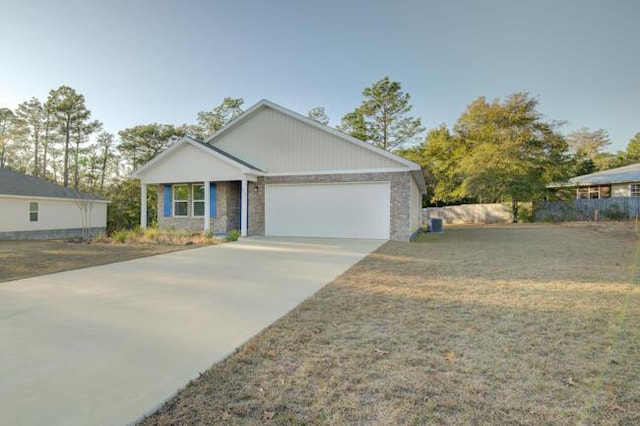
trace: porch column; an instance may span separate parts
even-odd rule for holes
[[[248,220],[248,180],[242,180],[241,183],[241,236],[247,236]]]
[[[141,205],[140,222],[140,226],[143,230],[147,228],[147,186],[146,184],[141,182]]]
[[[204,181],[204,193],[205,197],[204,216],[204,232],[207,233],[210,231],[210,206],[211,202],[210,195],[210,181]]]

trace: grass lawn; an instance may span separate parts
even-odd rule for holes
[[[138,244],[134,245],[122,244],[98,244],[72,243],[61,240],[47,240],[45,241],[0,241],[0,282],[98,265],[106,264],[185,249],[193,246]]]
[[[294,310],[192,382],[154,414],[142,421],[142,425],[233,424],[588,424],[640,424],[640,290],[638,283],[639,240],[632,224],[568,224],[447,229],[443,235],[430,234],[411,244],[389,242]],[[202,338],[216,330],[203,330]]]

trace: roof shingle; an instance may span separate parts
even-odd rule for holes
[[[94,200],[104,200],[103,198],[94,194],[80,192],[70,188],[66,188],[45,180],[4,168],[0,168],[0,195],[30,196],[37,197],[47,197],[71,199]]]

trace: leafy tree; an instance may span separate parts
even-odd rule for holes
[[[75,144],[74,149],[74,189],[79,189],[80,181],[80,160],[81,154],[85,154],[86,150],[90,151],[91,147],[87,149],[80,146],[89,141],[90,135],[98,131],[102,128],[102,123],[98,121],[90,121],[92,122],[77,123],[74,129],[74,140]]]
[[[51,105],[47,101],[43,105],[44,121],[44,128],[42,142],[42,164],[40,170],[40,174],[44,177],[48,177],[48,164],[49,156],[50,152],[51,142],[55,135],[55,131],[53,111],[51,109]]]
[[[402,92],[400,82],[391,81],[387,75],[380,80],[365,88],[362,93],[365,98],[359,107],[344,116],[339,129],[359,139],[367,141],[383,149],[390,151],[413,142],[420,133],[424,131],[419,118],[408,117],[405,115],[411,111],[410,94]]]
[[[328,125],[330,120],[325,111],[325,107],[315,107],[308,112],[307,116],[312,119],[322,124],[327,125]]]
[[[17,123],[21,127],[23,135],[30,140],[33,147],[33,165],[32,172],[33,176],[38,177],[40,169],[40,162],[39,155],[41,148],[40,144],[42,139],[46,124],[46,117],[44,107],[37,98],[33,97],[31,100],[21,103],[16,110]]]
[[[469,141],[454,134],[444,124],[439,127],[428,132],[424,145],[425,157],[429,160],[425,167],[430,171],[434,181],[433,183],[434,189],[431,202],[437,202],[452,203],[465,201],[465,195],[461,191],[461,187],[465,176],[458,166],[469,153],[471,147]]]
[[[607,146],[611,144],[609,136],[606,130],[600,129],[593,131],[585,127],[583,127],[569,134],[566,139],[569,147],[576,155],[592,159],[592,160]]]
[[[4,108],[0,108],[0,168],[7,167],[11,161],[10,156],[12,149],[12,140],[15,132],[16,122],[16,117],[14,113],[11,109],[2,107]]]
[[[429,130],[425,140],[422,144],[403,150],[398,150],[398,154],[421,165],[425,176],[425,182],[427,189],[427,196],[426,203],[433,205],[457,203],[465,201],[460,194],[459,189],[464,178],[457,169],[457,165],[468,151],[463,140],[452,133],[445,124],[441,124],[439,127]]]
[[[567,145],[562,135],[557,132],[558,122],[546,122],[537,110],[538,101],[524,92],[508,95],[503,102],[497,99],[489,103],[483,96],[472,102],[458,120],[451,131],[444,125],[429,132],[422,148],[426,160],[423,164],[433,178],[434,191],[432,201],[454,202],[464,200],[484,202],[511,201],[514,221],[518,216],[518,202],[531,200],[543,196],[546,184],[564,177],[566,161]]]
[[[626,148],[626,157],[629,164],[636,163],[640,162],[640,131],[634,135],[634,136],[629,142]]]
[[[364,113],[362,111],[360,107],[353,111],[343,116],[341,123],[337,128],[343,132],[346,133],[355,138],[360,140],[367,141],[371,139]]]
[[[455,130],[459,137],[469,142],[470,151],[461,160],[458,166],[460,172],[464,177],[460,189],[461,195],[475,197],[488,201],[511,200],[513,217],[517,221],[519,201],[536,199],[544,194],[546,184],[563,176],[566,157],[567,143],[557,131],[558,123],[549,123],[542,120],[542,115],[537,111],[538,99],[530,98],[526,91],[509,95],[502,103],[497,99],[490,103],[483,98],[479,98],[471,104],[456,123]]]
[[[140,181],[136,179],[123,179],[112,184],[110,191],[110,203],[107,213],[107,227],[109,232],[118,229],[131,229],[140,224],[140,214],[141,210],[140,199]],[[147,203],[149,223],[157,217],[157,193],[154,191],[148,191],[149,198]]]
[[[75,130],[77,134],[82,126],[86,124],[92,113],[85,107],[85,99],[83,95],[79,94],[73,89],[67,86],[60,86],[59,88],[50,91],[47,103],[47,107],[52,113],[54,120],[54,124],[58,129],[64,140],[63,185],[69,187],[70,153],[71,140]]]
[[[118,157],[114,151],[115,145],[114,135],[106,132],[102,132],[97,136],[96,147],[99,150],[98,157],[100,167],[99,184],[99,192],[103,194],[105,181],[110,167],[110,162]]]
[[[169,125],[153,123],[154,124],[140,125],[120,131],[119,134],[121,142],[118,148],[122,155],[124,160],[134,169],[144,164],[169,146],[174,139],[184,136],[185,132],[185,128],[177,128],[173,125]]]
[[[225,97],[221,104],[215,107],[210,111],[203,111],[198,113],[197,118],[197,126],[190,126],[189,133],[197,139],[203,140],[214,133],[243,112],[242,106],[245,101],[241,98],[237,98]]]

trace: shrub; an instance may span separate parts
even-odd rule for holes
[[[150,241],[155,241],[158,239],[159,233],[157,229],[157,228],[152,227],[145,229],[143,236],[144,239]]]
[[[517,222],[533,222],[534,215],[531,203],[518,203],[518,207]]]
[[[123,229],[118,229],[113,232],[112,235],[113,240],[118,243],[125,243],[127,236],[127,230]]]
[[[237,241],[239,239],[240,235],[240,231],[236,229],[229,231],[226,236],[226,241],[229,242]]]
[[[133,228],[135,229],[127,230],[126,233],[126,241],[131,243],[138,242],[140,238],[141,236],[142,238],[142,231],[138,228]]]

